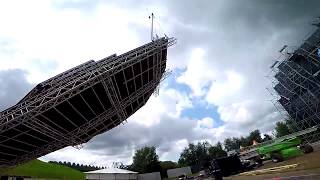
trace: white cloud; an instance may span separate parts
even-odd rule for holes
[[[183,83],[189,86],[192,90],[194,96],[204,96],[205,101],[210,104],[214,105],[218,107],[218,112],[220,115],[221,120],[232,123],[237,122],[241,123],[246,122],[251,119],[250,109],[248,109],[249,100],[242,96],[243,90],[246,83],[245,77],[241,74],[233,70],[217,69],[214,64],[209,58],[210,57],[204,55],[205,51],[202,49],[197,48],[192,51],[190,59],[186,67],[186,71],[176,80],[180,83]],[[197,123],[204,125],[204,121],[211,122],[207,119],[203,119]]]
[[[250,106],[253,104],[248,101],[244,101],[242,102],[229,104],[225,106],[219,106],[218,111],[221,116],[221,119],[226,122],[235,123],[239,123],[239,124],[247,122],[247,121],[252,119],[252,115],[250,109],[254,107]]]
[[[266,101],[270,98],[265,89],[268,80],[264,78],[264,72],[259,72],[255,66],[246,66],[251,62],[256,63],[255,61],[259,59],[264,59],[263,54],[267,48],[262,49],[258,46],[252,45],[252,48],[256,48],[255,52],[264,52],[259,55],[252,56],[248,53],[244,53],[242,49],[234,49],[232,53],[222,52],[218,52],[215,54],[204,48],[196,48],[191,51],[191,54],[186,64],[185,71],[177,78],[177,82],[185,84],[191,88],[192,92],[191,98],[196,97],[200,98],[210,105],[216,106],[221,119],[224,123],[220,129],[220,137],[234,136],[239,135],[246,135],[250,131],[256,129],[263,131],[270,131],[272,125],[265,123],[267,118],[270,122],[274,122],[280,116],[274,116],[270,118],[269,114],[276,111],[273,107],[270,101]],[[234,134],[227,132],[230,128],[235,132]],[[245,62],[239,63],[241,59],[245,59]],[[269,42],[269,47],[273,44]]]
[[[208,92],[207,93],[206,99],[209,103],[220,106],[221,105],[231,102],[227,100],[233,99],[231,100],[235,102],[234,96],[238,95],[238,94],[241,89],[245,84],[245,82],[244,77],[240,74],[234,71],[226,71],[224,72],[220,72],[225,76],[221,78],[223,79],[218,79],[214,81],[210,87]]]
[[[214,120],[213,119],[209,117],[206,117],[202,119],[197,121],[198,124],[196,125],[200,128],[213,128],[214,124]]]
[[[179,157],[181,152],[182,152],[185,147],[187,147],[189,143],[187,139],[182,139],[178,140],[174,142],[170,145],[171,147],[169,151],[163,152],[159,158],[160,159],[164,161],[169,160],[178,160],[177,157]]]
[[[122,163],[127,164],[131,163],[131,159],[130,154],[125,156],[121,156],[119,152],[119,156],[115,155],[107,155],[98,151],[90,150],[84,148],[80,149],[77,149],[73,147],[67,147],[65,148],[54,152],[40,158],[41,160],[48,161],[61,161],[72,162],[76,163],[83,164],[98,166],[111,166],[113,162],[124,162]]]
[[[278,4],[253,2],[248,6],[230,1],[219,1],[212,3],[205,3],[185,2],[182,7],[180,2],[144,2],[140,4],[133,1],[127,1],[132,7],[112,2],[99,1],[95,2],[87,1],[58,1],[58,4],[68,3],[75,4],[68,6],[55,6],[56,1],[37,0],[25,1],[12,1],[0,2],[0,70],[19,68],[26,71],[30,82],[37,83],[49,77],[88,60],[93,59],[97,60],[115,53],[121,53],[136,47],[149,40],[150,22],[147,17],[152,10],[156,15],[156,21],[160,22],[164,30],[169,30],[168,36],[175,35],[178,39],[178,44],[169,50],[167,68],[184,70],[182,74],[177,78],[177,82],[188,85],[193,92],[189,95],[166,85],[161,88],[159,97],[151,97],[147,104],[136,113],[128,119],[128,124],[122,125],[93,139],[81,150],[66,148],[47,155],[43,159],[68,161],[91,164],[95,163],[104,165],[114,161],[130,162],[135,149],[145,145],[156,145],[161,159],[168,160],[177,160],[179,154],[188,143],[203,140],[207,140],[214,143],[229,136],[237,136],[247,134],[249,130],[260,128],[264,131],[269,131],[279,117],[268,100],[268,96],[264,91],[266,84],[264,77],[273,57],[277,57],[276,53],[283,43],[294,41],[298,34],[305,31],[306,26],[301,22],[306,20],[310,15],[304,9],[311,9],[307,5],[299,11],[292,5],[296,3]],[[200,99],[205,105],[217,107],[223,125],[218,126],[211,117],[199,119],[181,118],[183,109],[195,107],[193,103],[194,98]],[[0,107],[5,106],[17,99],[8,98],[5,103],[1,102]],[[79,9],[77,3],[83,3]],[[91,6],[87,9],[86,4]]]
[[[29,74],[28,78],[30,82],[37,83],[57,73],[65,70],[88,60],[93,59],[98,60],[114,53],[122,53],[135,47],[142,44],[139,34],[133,27],[138,27],[148,32],[149,26],[148,20],[142,12],[137,10],[128,11],[109,5],[102,4],[98,6],[93,13],[89,15],[77,9],[68,8],[64,9],[53,8],[53,3],[50,1],[32,1],[22,2],[8,1],[1,3],[0,10],[0,20],[2,24],[0,31],[0,36],[10,40],[9,47],[15,51],[9,55],[0,54],[1,59],[6,59],[0,62],[0,69],[17,68],[21,68],[27,70]],[[49,61],[53,61],[57,63],[57,68],[46,71],[36,66],[34,62],[35,58],[44,62]]]
[[[193,106],[191,101],[186,94],[184,94],[176,90],[170,88],[166,88],[164,84],[164,88],[160,88],[160,93],[159,97],[151,96],[145,106],[144,106],[131,117],[130,116],[129,121],[133,121],[144,125],[149,126],[160,122],[163,114],[165,114],[169,116],[177,118],[181,116],[181,111],[186,108],[192,108],[192,105]]]
[[[193,91],[194,95],[198,96],[203,95],[204,95],[205,91],[204,88],[214,81],[216,77],[216,75],[215,71],[210,64],[205,58],[205,50],[201,48],[196,48],[191,51],[190,59],[187,60],[187,69],[182,75],[178,77],[177,82],[180,83],[184,83],[190,86],[190,87]]]

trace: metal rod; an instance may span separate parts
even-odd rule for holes
[[[155,14],[151,13],[151,41],[154,41],[153,34],[153,27],[154,15]],[[150,16],[149,17],[150,19]]]

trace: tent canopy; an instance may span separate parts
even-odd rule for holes
[[[88,174],[137,174],[137,172],[135,172],[127,170],[116,168],[108,168],[104,169],[92,171],[86,172],[84,173]]]

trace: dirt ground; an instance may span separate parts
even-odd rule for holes
[[[261,175],[254,175],[248,176],[240,175],[229,177],[223,179],[246,180],[251,180],[270,179],[277,178],[281,177],[281,179],[318,179],[320,180],[320,149],[319,147],[315,147],[315,152],[292,158],[289,159],[279,163],[267,162],[261,167],[258,169],[264,169],[274,167],[287,165],[294,164],[298,164],[298,166],[294,168],[281,171],[281,172],[265,174]]]

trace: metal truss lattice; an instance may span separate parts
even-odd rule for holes
[[[0,113],[0,166],[12,166],[44,155],[67,146],[78,146],[88,141],[93,137],[99,134],[109,130],[125,121],[131,115],[146,103],[149,98],[154,92],[162,79],[166,68],[167,52],[167,48],[175,43],[175,39],[164,37],[151,42],[121,55],[112,55],[96,62],[92,60],[71,69],[45,81],[39,84],[33,89],[17,104],[5,110]]]
[[[320,29],[318,28],[314,33],[303,42],[301,46],[291,51],[287,50],[283,52],[283,58],[275,63],[272,67],[272,73],[274,77],[272,81],[273,89],[269,89],[272,95],[276,97],[276,101],[273,101],[276,108],[287,117],[288,115],[287,123],[296,131],[303,130],[320,125],[320,58],[319,54],[320,38]],[[312,137],[312,139],[319,139],[319,132],[316,132],[318,138]]]

